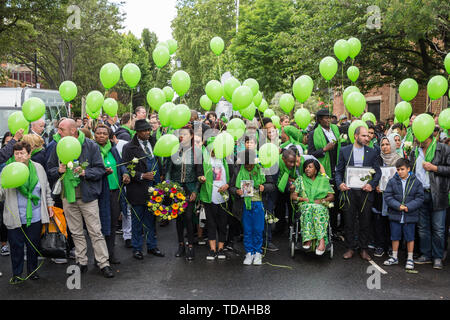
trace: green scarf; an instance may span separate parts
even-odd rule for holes
[[[102,145],[98,144],[100,148],[101,154],[104,160],[106,158],[112,147],[111,142],[108,140],[106,144],[104,145],[106,146],[100,146]]]
[[[53,140],[57,143],[61,140],[61,136],[58,134],[54,134],[53,136]]]
[[[377,139],[375,138],[371,140],[369,144],[370,149],[371,148],[374,148],[374,146],[377,142]]]
[[[246,180],[253,180],[254,182],[254,189],[258,190],[259,193],[259,186],[265,183],[265,176],[261,174],[260,166],[256,163],[252,171],[250,173],[247,169],[246,170],[244,165],[241,165],[240,168],[238,175],[236,179],[236,185],[235,185],[239,190],[241,187],[241,181]],[[247,210],[251,210],[251,198],[249,197],[244,197],[244,199],[245,205]]]
[[[136,133],[136,131],[132,130],[127,126],[126,125],[122,125],[121,127],[127,130],[131,137],[132,139]]]
[[[211,158],[207,148],[203,148],[203,163],[204,175],[207,181],[201,185],[200,194],[200,200],[205,203],[211,203],[212,196],[213,182],[213,175],[211,162]],[[228,165],[224,157],[223,163],[226,173],[226,178],[229,182],[229,170]]]
[[[33,156],[37,153],[43,150],[43,148],[37,148],[39,149],[35,149],[31,152],[31,156]]]
[[[33,215],[32,209],[32,205],[38,205],[40,197],[32,194],[38,182],[38,178],[35,166],[30,160],[28,164],[29,172],[29,177],[26,183],[16,189],[27,199],[26,217],[27,223],[27,227],[29,227],[31,223]]]
[[[327,141],[324,133],[320,124],[315,128],[314,133],[313,139],[314,141],[314,145],[317,150],[323,148],[327,145]],[[330,178],[332,177],[331,172],[332,172],[329,152],[325,152],[325,156],[318,159],[320,163],[324,166],[326,173]],[[339,129],[336,125],[332,124],[330,126],[335,136],[336,140],[338,144],[337,155],[337,159],[339,159],[339,155],[341,146],[340,138]]]
[[[408,127],[407,130],[406,137],[405,135],[404,141],[408,141],[412,143],[414,142],[414,138],[412,130],[412,127]]]
[[[319,173],[314,180],[308,177],[303,173],[301,177],[303,181],[303,186],[305,190],[308,199],[311,204],[316,200],[324,199],[329,193],[334,193],[329,182],[329,179]]]
[[[295,168],[293,168],[289,170],[284,162],[282,158],[282,155],[280,155],[279,162],[279,178],[278,176],[277,186],[280,192],[284,193],[289,177],[294,178],[294,179],[297,177]],[[301,158],[301,163],[303,160],[303,158]]]
[[[99,144],[99,146],[103,160],[104,161],[105,167],[109,167],[113,169],[113,173],[107,176],[108,183],[110,190],[115,190],[119,189],[119,180],[117,172],[117,163],[112,153],[110,152],[112,148],[111,142],[108,140],[104,147]]]
[[[434,159],[437,143],[437,142],[436,138],[433,138],[432,142],[429,146],[425,155],[425,160],[426,162],[430,162]],[[417,159],[419,154],[419,147],[417,147],[415,151],[415,159]]]
[[[159,140],[162,135],[161,130],[161,128],[158,128],[156,132],[156,139]]]
[[[63,197],[66,198],[69,203],[73,203],[76,202],[76,198],[75,189],[80,183],[80,178],[74,176],[74,174],[72,170],[66,170],[66,172],[63,176],[63,181],[62,179],[63,187]],[[85,136],[83,132],[82,131],[78,131],[79,137],[78,135],[78,140],[80,143],[82,147],[85,141]]]

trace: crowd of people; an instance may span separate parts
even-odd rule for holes
[[[231,252],[238,250],[234,244],[242,239],[245,252],[244,265],[262,265],[265,251],[278,251],[272,237],[286,237],[290,226],[299,219],[301,236],[296,248],[322,256],[331,241],[343,241],[346,248],[343,258],[349,261],[358,251],[362,259],[370,261],[372,256],[385,257],[384,266],[399,264],[399,250],[407,250],[405,269],[414,269],[414,264],[431,264],[436,269],[442,269],[448,246],[448,221],[450,178],[450,139],[447,131],[440,129],[436,120],[436,131],[422,143],[415,140],[411,125],[416,115],[412,116],[408,127],[389,119],[384,123],[367,121],[367,128],[362,126],[355,130],[353,144],[348,135],[350,122],[344,114],[338,118],[327,108],[319,110],[308,128],[303,130],[288,116],[281,117],[280,126],[258,112],[253,120],[245,120],[246,132],[235,143],[234,153],[223,159],[215,155],[214,141],[218,133],[225,130],[230,119],[211,111],[204,115],[192,110],[190,122],[179,130],[161,127],[157,113],[148,113],[144,107],[137,107],[133,114],[125,113],[119,119],[105,115],[98,119],[63,118],[46,131],[44,119],[32,123],[28,135],[21,130],[13,135],[8,132],[4,135],[0,152],[1,169],[13,161],[25,163],[30,171],[30,179],[17,189],[0,189],[2,221],[1,230],[1,256],[11,255],[13,285],[21,282],[25,259],[27,264],[28,279],[39,280],[37,269],[42,225],[49,223],[56,207],[63,209],[68,228],[69,259],[74,259],[84,274],[88,269],[87,245],[84,230],[88,232],[95,256],[95,265],[107,279],[115,276],[111,265],[121,263],[114,251],[117,238],[120,234],[135,259],[144,260],[144,252],[159,257],[166,256],[158,247],[157,226],[164,227],[172,221],[158,219],[148,205],[152,188],[163,182],[175,182],[183,189],[187,203],[175,220],[177,235],[172,253],[189,261],[196,259],[195,248],[200,245],[209,245],[206,260],[228,259]],[[59,141],[66,136],[76,137],[82,146],[81,154],[72,169],[60,162],[56,148]],[[153,151],[157,141],[166,133],[174,133],[180,140],[179,150],[170,158],[157,157]],[[270,168],[263,167],[258,158],[258,149],[268,141],[279,147],[279,161]],[[369,176],[359,179],[360,187],[354,187],[349,174],[353,168],[368,169]],[[387,177],[382,167],[394,168],[395,175]],[[67,258],[51,259],[56,263],[68,263]]]

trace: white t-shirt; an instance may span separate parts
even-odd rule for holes
[[[217,204],[221,204],[225,202],[225,201],[222,196],[218,191],[219,187],[220,188],[227,183],[226,180],[226,172],[222,160],[211,157],[211,162],[213,177],[212,199],[212,203]]]

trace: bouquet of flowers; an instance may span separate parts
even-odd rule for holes
[[[279,220],[275,215],[269,212],[266,212],[265,217],[265,221],[269,224],[277,223]]]
[[[170,220],[175,219],[187,209],[188,203],[186,199],[185,193],[181,186],[175,183],[168,181],[164,181],[154,187],[149,187],[150,199],[148,202],[148,206],[155,216],[160,218],[162,220]]]
[[[405,141],[403,147],[404,152],[409,155],[412,149],[413,145],[414,144],[410,141]]]

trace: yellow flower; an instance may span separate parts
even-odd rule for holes
[[[158,203],[160,203],[162,200],[162,198],[160,197],[158,197],[154,200]]]
[[[177,218],[177,214],[172,214],[171,217],[172,218],[174,219]]]
[[[173,219],[172,218],[171,216],[167,216],[169,217],[167,218],[169,221]]]
[[[178,192],[177,197],[178,199],[182,199],[183,198],[183,194],[179,193]]]
[[[155,216],[160,216],[161,215],[161,211],[157,210],[156,212],[155,210]]]
[[[174,198],[174,194],[172,192],[170,195],[170,198]]]
[[[159,193],[156,191],[154,191],[153,194],[155,196]]]
[[[179,208],[179,205],[177,204],[173,204],[172,208],[176,210],[180,209]]]
[[[163,211],[163,207],[161,205],[159,208],[160,211]]]
[[[180,212],[184,212],[184,208],[180,208],[179,210]]]

